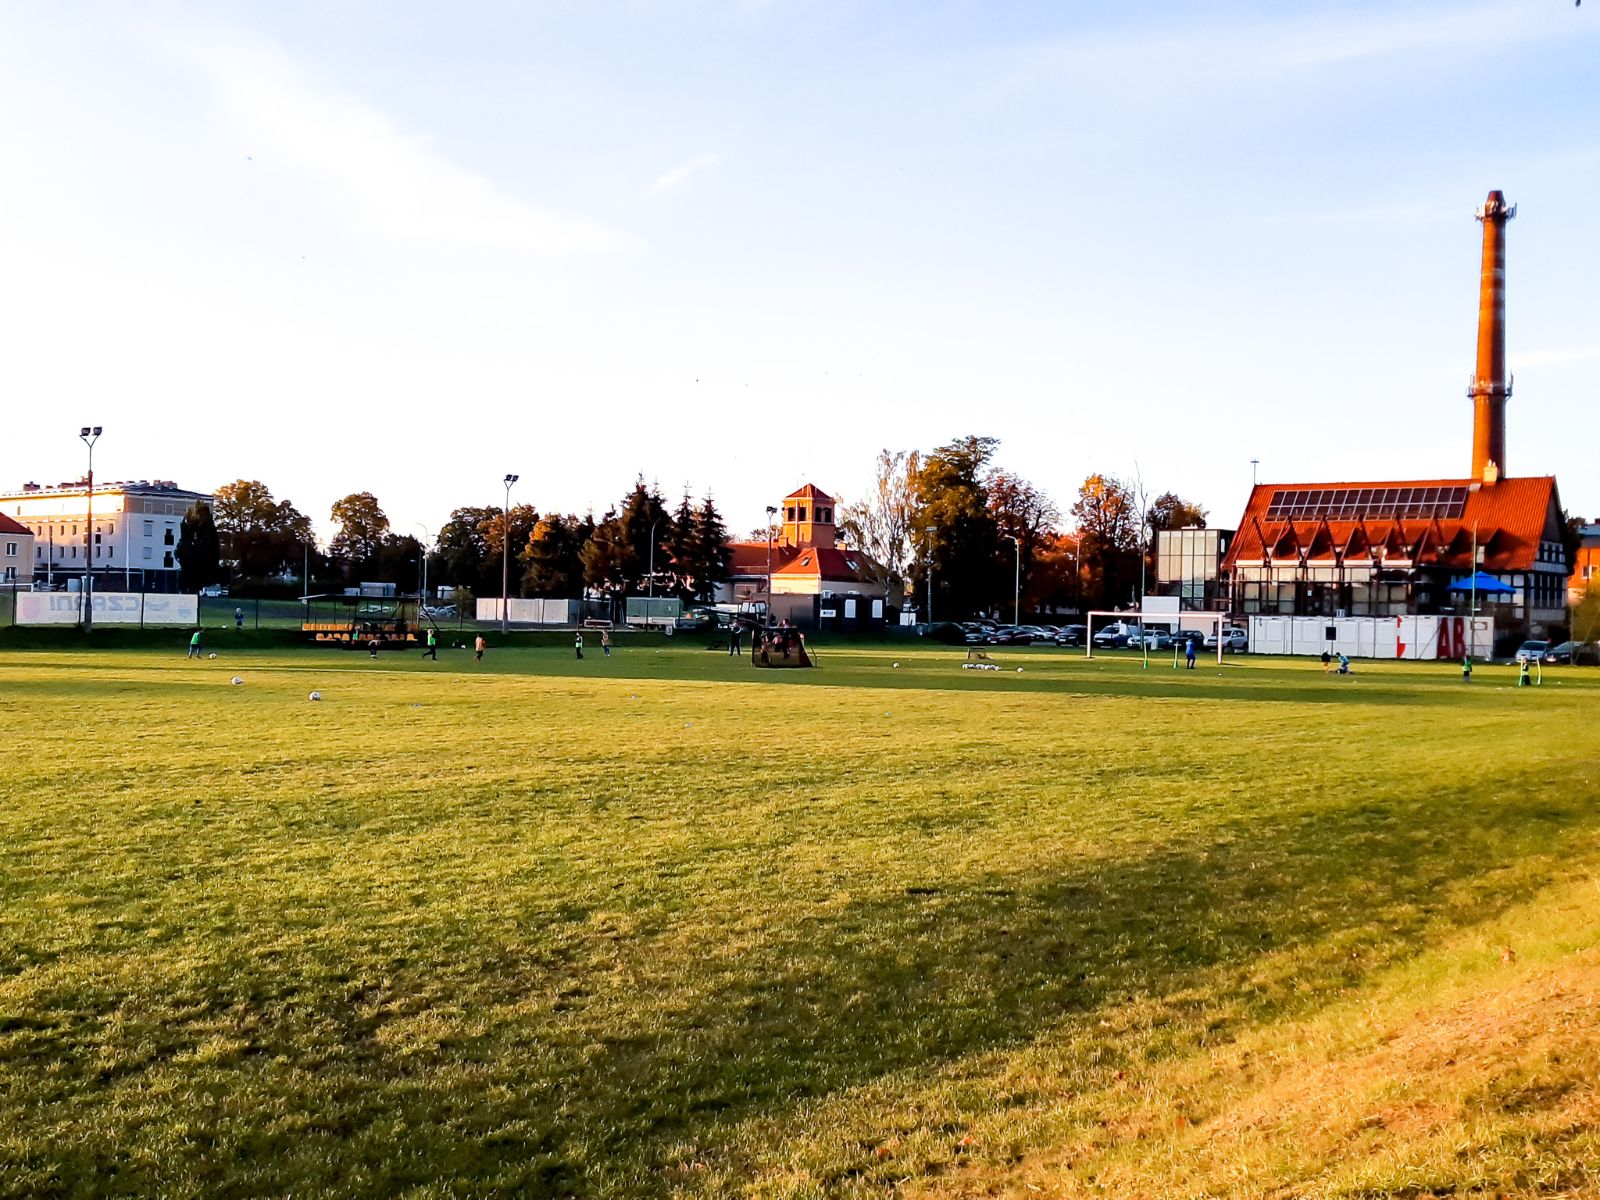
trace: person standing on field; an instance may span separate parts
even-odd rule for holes
[[[736,619],[730,628],[729,651],[729,656],[737,657],[741,654],[742,628]]]
[[[423,657],[432,659],[437,662],[437,650],[436,633],[435,629],[430,626],[426,634],[426,647],[423,653]]]
[[[477,661],[482,661],[486,647],[486,643],[484,638],[481,634],[476,637],[474,645],[475,651],[475,657]]]
[[[1185,638],[1185,647],[1186,669],[1192,670],[1195,669],[1196,659],[1196,643],[1193,637]]]
[[[609,631],[602,629],[601,634],[601,643],[605,657],[611,657],[612,646]]]
[[[582,660],[583,656],[583,638],[581,630],[575,633],[575,647],[576,659]]]
[[[244,627],[244,615],[241,607],[236,606],[234,617],[235,621],[236,631],[242,631]]]
[[[198,658],[202,657],[201,648],[202,631],[198,627],[193,633],[190,640],[187,653],[185,658]]]

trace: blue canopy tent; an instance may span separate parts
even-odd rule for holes
[[[1480,594],[1495,595],[1513,595],[1516,589],[1485,573],[1479,572],[1474,575],[1460,578],[1453,581],[1450,586],[1451,592],[1468,592],[1475,591]]]

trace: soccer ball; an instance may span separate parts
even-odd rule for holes
[[[242,678],[238,676],[233,676],[231,682],[234,686],[240,685],[244,682]]]
[[[315,691],[310,692],[308,699],[314,702],[319,701],[322,699],[320,691]]]
[[[1017,673],[1023,673],[1024,670],[1025,669],[1019,666],[1017,669]]]
[[[216,659],[217,657],[216,652],[211,652],[208,656],[209,659]]]
[[[897,661],[892,664],[893,669],[897,669],[901,666]]]

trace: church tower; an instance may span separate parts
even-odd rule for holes
[[[783,522],[779,540],[782,545],[798,548],[835,548],[837,540],[835,501],[829,496],[809,483],[784,498],[782,509]]]

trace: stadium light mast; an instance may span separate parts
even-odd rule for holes
[[[1015,550],[1014,606],[1014,613],[1013,626],[1020,625],[1020,540],[1017,535],[1009,534],[1007,536],[1013,541]]]
[[[79,436],[88,448],[88,467],[86,497],[85,572],[82,586],[80,590],[81,626],[86,634],[92,629],[92,561],[94,541],[92,511],[93,487],[93,448],[102,432],[102,426],[89,427],[81,427]]]
[[[518,474],[508,474],[504,476],[505,500],[503,511],[503,524],[502,537],[503,543],[502,608],[501,633],[505,634],[509,632],[508,609],[509,585],[509,546],[510,542],[509,499],[511,488],[519,479]]]

